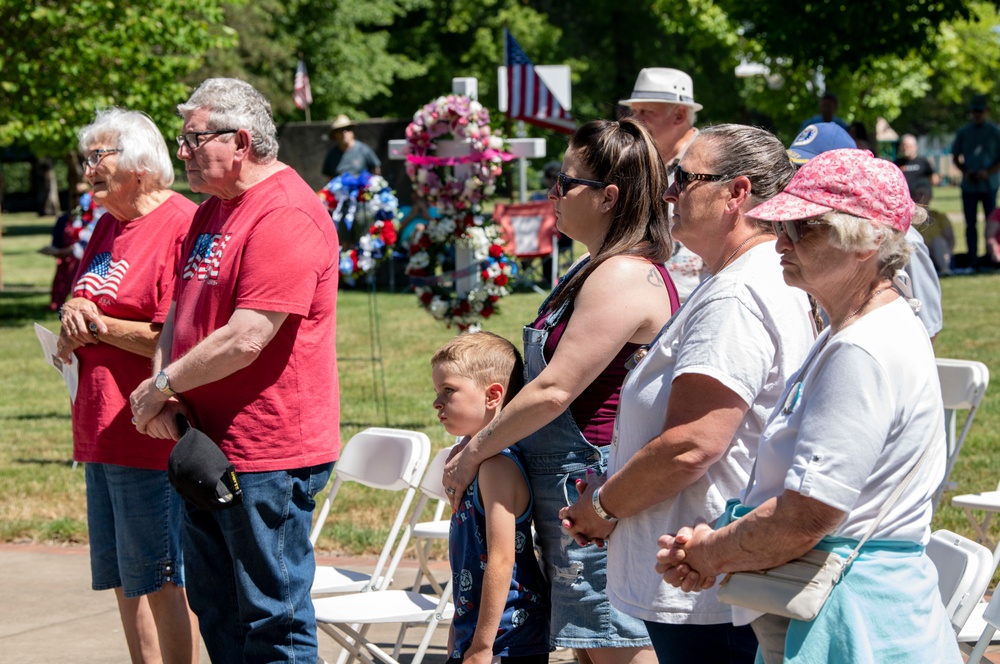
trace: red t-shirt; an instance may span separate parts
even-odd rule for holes
[[[175,361],[217,329],[226,325],[237,308],[289,313],[273,339],[252,364],[220,380],[184,392],[181,397],[193,410],[194,424],[219,444],[238,472],[262,472],[302,468],[336,460],[339,453],[339,391],[336,360],[335,332],[339,242],[330,217],[310,187],[291,169],[287,167],[229,201],[211,197],[197,211],[177,269],[172,357]]]
[[[163,323],[168,313],[173,290],[175,266],[179,259],[181,246],[197,206],[181,195],[174,194],[151,213],[128,222],[121,222],[109,213],[103,215],[94,230],[80,264],[72,294],[92,301],[108,316],[120,319]],[[151,374],[151,360],[105,343],[85,345],[75,351],[80,364],[80,382],[73,411],[74,459],[81,462],[104,463],[164,471],[174,441],[155,439],[138,433],[132,423],[128,397],[135,388]]]

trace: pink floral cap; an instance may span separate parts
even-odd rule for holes
[[[795,175],[782,193],[750,210],[747,216],[768,221],[790,221],[814,217],[832,210],[844,212],[890,226],[904,232],[908,229],[916,208],[901,170],[894,163],[874,157],[868,150],[850,149],[838,149],[821,153],[804,164]]]

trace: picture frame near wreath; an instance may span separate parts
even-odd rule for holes
[[[496,180],[502,173],[503,163],[515,157],[504,150],[505,142],[500,132],[491,129],[488,109],[466,95],[451,94],[439,97],[419,109],[406,129],[406,170],[413,184],[413,194],[437,213],[431,215],[425,228],[412,240],[407,271],[420,305],[437,319],[463,330],[474,327],[497,312],[499,300],[510,294],[510,284],[517,271],[517,265],[506,251],[499,227],[490,216],[482,213],[483,205],[495,194]]]

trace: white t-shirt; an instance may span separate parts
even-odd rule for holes
[[[752,248],[719,274],[705,281],[673,318],[635,369],[629,373],[622,390],[615,436],[609,462],[609,474],[613,474],[662,431],[672,379],[688,372],[711,376],[740,396],[750,406],[726,454],[704,476],[674,497],[619,522],[608,547],[608,595],[615,608],[640,619],[671,624],[715,624],[731,622],[731,607],[718,601],[714,590],[687,594],[664,583],[654,569],[658,536],[704,519],[710,522],[722,513],[727,499],[737,497],[746,487],[759,436],[789,377],[801,364],[813,342],[814,330],[805,292],[785,285],[774,240]]]
[[[926,330],[902,297],[869,313],[830,339],[828,329],[822,333],[802,370],[791,380],[761,438],[754,484],[742,502],[757,506],[789,489],[844,511],[848,515],[831,535],[861,540],[895,488],[918,461],[926,445],[934,446],[928,459],[873,534],[872,539],[913,541],[925,544],[929,541],[933,493],[943,479],[947,455],[942,400],[933,352]],[[762,614],[734,606],[734,624],[746,624]]]
[[[816,343],[818,351],[805,368],[804,378],[797,375],[784,396],[783,407],[776,410],[761,439],[754,484],[743,503],[757,506],[789,489],[846,512],[848,516],[831,535],[861,539],[892,492],[917,461],[928,444],[936,448],[873,535],[873,539],[907,540],[926,544],[929,539],[933,494],[944,476],[947,455],[941,392],[932,348],[926,331],[903,298],[898,299],[867,314],[830,339],[826,330]],[[802,383],[798,399],[794,397],[800,379]]]

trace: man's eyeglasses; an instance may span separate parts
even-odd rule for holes
[[[96,168],[106,154],[121,153],[122,149],[97,149],[89,152],[84,160],[84,164],[92,168]]]
[[[732,176],[726,175],[691,173],[685,171],[678,165],[673,169],[674,179],[674,183],[679,191],[683,190],[687,183],[693,181],[706,181],[713,182],[731,179]]]
[[[574,185],[578,184],[593,188],[602,188],[607,187],[609,183],[591,180],[575,178],[571,177],[560,171],[556,176],[556,190],[559,197],[565,197],[567,193]]]
[[[775,235],[780,237],[783,232],[787,236],[792,243],[798,243],[806,231],[807,227],[823,225],[825,222],[817,220],[796,220],[788,222],[772,222]]]
[[[238,129],[224,129],[222,130],[214,130],[194,132],[189,132],[176,136],[176,140],[179,147],[186,146],[189,150],[193,151],[199,148],[204,143],[199,137],[214,135],[230,134],[238,132]]]

